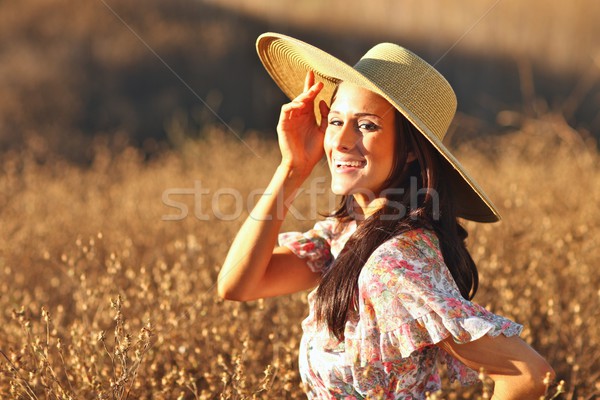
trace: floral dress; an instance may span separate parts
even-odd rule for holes
[[[309,315],[302,323],[303,335],[300,346],[299,369],[309,399],[425,399],[425,392],[434,392],[440,389],[441,383],[439,364],[445,363],[450,379],[466,384],[476,382],[477,374],[435,344],[450,336],[458,343],[470,342],[487,334],[513,336],[521,333],[522,326],[488,311],[484,308],[463,298],[444,262],[436,235],[428,230],[416,229],[390,239],[376,249],[361,270],[358,281],[358,312],[346,322],[344,340],[340,342],[328,333],[327,326],[318,325],[315,316],[315,289],[308,295]],[[336,219],[330,218],[319,222],[308,233],[288,232],[279,235],[279,244],[289,248],[298,256],[306,259],[312,271],[324,273],[330,266],[356,228],[356,222],[338,223]]]

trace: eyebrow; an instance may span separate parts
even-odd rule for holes
[[[357,117],[372,116],[382,119],[382,117],[376,114],[370,113],[355,113],[357,114],[352,114]],[[330,110],[329,114],[341,114],[341,112],[334,110]]]

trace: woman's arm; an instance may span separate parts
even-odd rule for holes
[[[305,263],[286,248],[275,248],[279,231],[288,208],[281,205],[293,202],[295,194],[303,179],[299,177],[295,177],[293,173],[284,167],[278,167],[265,193],[260,199],[234,239],[218,277],[218,292],[221,297],[232,300],[244,301],[296,292],[314,286],[317,282],[318,274],[312,272]]]
[[[462,362],[470,368],[477,371],[482,367],[495,383],[493,399],[498,400],[519,399],[517,400],[538,399],[544,395],[545,390],[544,379],[548,371],[554,379],[554,372],[550,365],[533,349],[517,336],[507,337],[502,334],[496,337],[486,335],[475,341],[463,344],[457,343],[450,337],[437,344],[454,357]]]
[[[261,197],[234,239],[218,277],[218,293],[223,298],[242,301],[291,293],[309,288],[317,284],[320,275],[311,271],[304,260],[299,258],[286,248],[276,246],[278,234],[286,214],[297,193],[298,189],[323,155],[323,141],[328,109],[324,102],[319,105],[322,117],[321,126],[317,126],[314,111],[314,100],[322,88],[322,83],[314,84],[314,74],[308,73],[305,83],[305,91],[291,102],[282,107],[279,123],[277,128],[279,145],[282,156],[282,160],[265,192]]]

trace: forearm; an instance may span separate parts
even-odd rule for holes
[[[536,399],[543,395],[545,390],[544,379],[549,372],[551,380],[555,374],[551,367],[540,355],[517,336],[508,337],[501,335],[494,337],[486,335],[481,338],[472,342],[460,344],[449,338],[438,344],[451,355],[456,358],[475,371],[483,368],[495,384],[493,400],[508,400],[517,399],[521,400]]]
[[[525,377],[513,377],[510,379],[495,379],[494,392],[491,400],[527,400],[529,399],[536,400],[543,396],[545,391],[545,387],[541,378]]]
[[[279,166],[265,192],[261,197],[240,229],[231,246],[218,277],[218,292],[221,297],[242,300],[258,285],[265,273],[272,255],[282,223],[293,200],[305,177],[298,175],[288,168],[283,166]]]
[[[491,379],[494,380],[494,393],[492,397],[493,400],[537,400],[544,395],[546,388],[544,383],[544,379],[549,372],[551,379],[554,379],[554,372],[551,366],[536,352],[524,342],[520,339],[514,337],[508,339],[509,343],[512,340],[515,344],[512,350],[521,355],[521,359],[515,354],[509,355],[509,361],[505,366],[499,365],[489,365],[486,367],[490,374]],[[494,367],[499,369],[499,373],[492,372]]]

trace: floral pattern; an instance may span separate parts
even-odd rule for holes
[[[435,344],[451,336],[458,343],[466,343],[487,335],[496,336],[500,334],[511,336],[521,334],[522,326],[490,312],[484,308],[463,298],[444,262],[436,235],[428,230],[418,229],[404,233],[385,242],[373,252],[361,271],[358,282],[359,298],[357,313],[346,322],[344,341],[340,342],[328,333],[327,328],[316,322],[314,310],[316,288],[308,295],[309,315],[302,323],[303,335],[300,346],[299,368],[308,399],[425,399],[425,392],[434,392],[440,389],[441,382],[439,366],[444,363],[451,380],[457,380],[464,384],[474,383],[478,375]],[[317,223],[312,230],[304,233],[295,232],[279,234],[279,244],[290,248],[298,257],[306,258],[312,271],[324,273],[340,252],[356,228],[356,222],[338,223],[336,219],[330,218]]]

